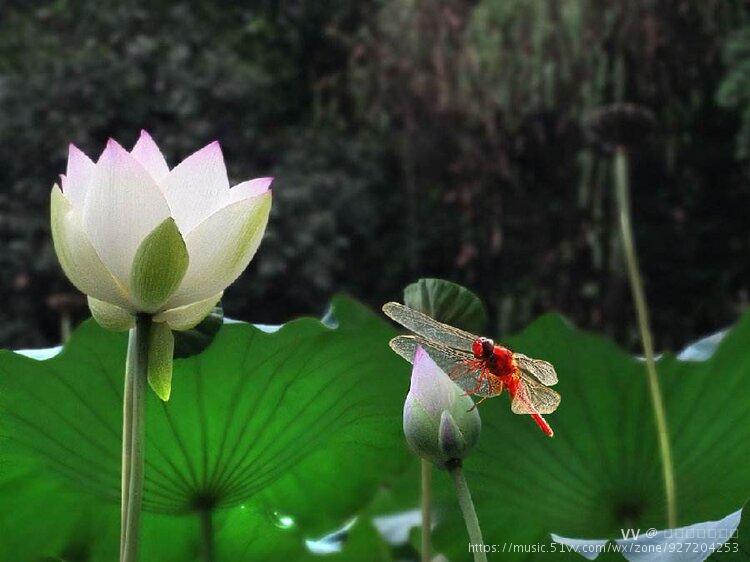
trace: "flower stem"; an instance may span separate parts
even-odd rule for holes
[[[201,553],[203,562],[214,562],[214,540],[212,510],[210,507],[199,511],[201,531]]]
[[[664,481],[667,510],[667,526],[674,529],[677,525],[676,495],[673,465],[665,409],[656,368],[652,334],[650,327],[649,315],[633,237],[630,215],[629,178],[629,166],[627,150],[621,146],[616,149],[614,162],[616,195],[621,233],[630,283],[636,310],[638,325],[644,354],[649,387],[657,432]]]
[[[64,344],[70,339],[72,332],[72,320],[71,315],[69,311],[66,310],[61,312],[60,317],[60,324],[61,340]]]
[[[422,526],[421,549],[421,556],[422,562],[431,562],[431,492],[432,470],[432,462],[422,459],[421,462],[421,490]]]
[[[467,483],[463,474],[462,469],[461,460],[455,462],[448,468],[454,480],[458,501],[465,521],[470,541],[470,548],[473,552],[475,562],[487,562],[486,554],[483,549],[484,544],[476,512]]]
[[[121,531],[120,558],[121,562],[136,562],[138,555],[140,520],[143,491],[144,459],[145,406],[148,359],[148,346],[151,316],[139,314],[136,319],[136,324],[130,333],[126,366],[123,411],[122,489]]]
[[[121,467],[121,527],[120,558],[122,559],[125,540],[128,504],[128,495],[130,480],[130,472],[129,453],[131,446],[131,431],[133,383],[137,361],[137,345],[136,330],[132,329],[129,334],[129,338],[125,374],[123,402],[122,456]]]

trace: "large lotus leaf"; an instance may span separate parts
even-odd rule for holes
[[[191,329],[180,331],[173,331],[174,341],[174,357],[179,358],[185,358],[198,354],[208,347],[215,337],[223,323],[223,308],[220,301],[203,320],[197,325]]]
[[[420,311],[444,323],[479,334],[485,329],[487,322],[487,312],[482,302],[476,294],[464,287],[446,280],[431,278],[423,278],[409,285],[404,290],[404,304],[409,307]]]
[[[401,434],[401,408],[408,385],[408,367],[386,347],[394,331],[381,319],[350,300],[337,299],[328,325],[312,319],[296,319],[270,334],[248,324],[225,325],[203,354],[175,361],[172,398],[164,404],[150,392],[147,401],[147,434],[142,561],[193,561],[201,550],[200,513],[210,513],[217,560],[301,560],[307,557],[304,540],[340,526],[371,500],[377,489],[401,471],[409,458]],[[72,560],[115,560],[118,546],[119,516],[121,405],[126,336],[104,331],[90,321],[81,326],[58,356],[40,362],[8,351],[0,352],[0,409],[2,469],[0,476],[0,560],[35,560],[47,555]]]
[[[488,400],[480,408],[484,428],[477,449],[466,461],[466,476],[475,500],[486,543],[501,545],[512,540],[518,551],[490,555],[490,559],[547,559],[549,554],[529,554],[527,545],[551,544],[549,533],[582,538],[621,538],[621,529],[667,527],[661,467],[643,361],[628,355],[609,340],[577,330],[555,315],[547,315],[534,322],[521,335],[502,340],[516,350],[555,363],[560,381],[556,388],[563,396],[559,410],[547,417],[555,431],[555,438],[546,438],[527,416],[513,415],[506,395]],[[667,353],[658,362],[672,444],[676,477],[679,526],[720,519],[741,507],[750,495],[750,471],[747,467],[750,445],[750,315],[746,315],[725,336],[707,361],[680,361]],[[437,551],[445,552],[451,560],[470,560],[466,533],[449,479],[441,473],[434,478],[438,525],[433,533]],[[377,506],[377,512],[416,507],[416,471],[410,473],[411,483],[401,483],[396,489],[401,491]]]

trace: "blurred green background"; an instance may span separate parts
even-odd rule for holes
[[[750,208],[750,11],[742,0],[483,0],[476,2],[449,0],[303,0],[242,2],[174,1],[124,2],[4,0],[0,16],[0,281],[4,297],[0,317],[0,346],[37,347],[60,341],[60,310],[72,305],[58,295],[71,292],[52,251],[48,223],[48,191],[65,166],[68,142],[74,142],[95,159],[109,135],[130,146],[144,127],[155,136],[171,165],[214,139],[220,139],[233,181],[255,176],[276,175],[274,210],[266,239],[253,265],[225,295],[227,315],[260,322],[279,322],[304,313],[319,314],[333,292],[345,291],[373,306],[399,296],[404,285],[420,276],[444,277],[474,288],[490,308],[493,334],[516,330],[543,311],[559,310],[583,327],[607,333],[634,350],[634,320],[614,219],[609,158],[589,140],[582,124],[588,111],[615,101],[634,101],[654,110],[659,128],[633,154],[635,228],[659,347],[674,348],[734,321],[750,299],[748,212]],[[86,309],[72,307],[75,323],[88,315]]]

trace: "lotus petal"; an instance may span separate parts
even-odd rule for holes
[[[129,288],[131,267],[136,253],[142,241],[160,224],[170,216],[170,209],[157,184],[141,164],[115,141],[110,139],[96,166],[94,183],[87,194],[83,217],[84,228],[102,261],[121,283]]]
[[[124,309],[106,302],[98,300],[90,296],[88,298],[88,305],[93,317],[99,325],[106,329],[114,331],[127,331],[135,325],[135,316],[130,312]]]
[[[189,258],[189,265],[181,285],[167,304],[165,308],[175,308],[208,298],[222,291],[237,278],[251,260],[257,250],[263,236],[268,220],[271,204],[271,192],[267,191],[263,195],[238,201],[212,214],[185,237]]]
[[[213,142],[185,159],[169,173],[163,181],[163,186],[172,211],[172,215],[184,236],[189,233],[200,223],[223,205],[229,191],[229,183],[222,153],[218,142]]]
[[[61,177],[62,189],[66,197],[71,204],[79,213],[83,211],[86,194],[94,178],[95,165],[93,161],[79,149],[74,145],[70,143],[66,174]]]
[[[84,231],[80,216],[56,184],[51,191],[51,227],[54,247],[61,265],[68,278],[78,290],[99,300],[109,302],[124,308],[129,307],[127,290],[115,278],[103,263]]]
[[[223,293],[220,292],[204,300],[172,309],[166,310],[154,316],[154,322],[166,322],[172,330],[180,331],[189,330],[196,326],[207,316],[220,300]]]
[[[142,130],[139,138],[131,151],[132,156],[141,163],[144,168],[152,177],[159,184],[170,172],[168,165],[160,150],[148,132]]]

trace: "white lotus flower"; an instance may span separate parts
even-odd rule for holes
[[[219,300],[225,288],[241,274],[256,252],[266,227],[271,206],[271,178],[258,178],[230,187],[221,150],[217,141],[196,152],[170,170],[161,152],[148,133],[143,132],[130,153],[111,138],[96,164],[74,146],[70,146],[66,175],[61,176],[62,189],[55,184],[51,197],[52,232],[56,253],[67,276],[78,289],[87,295],[92,314],[104,326],[113,329],[129,329],[136,313],[151,313],[155,322],[166,322],[172,330],[189,329],[202,320]]]

